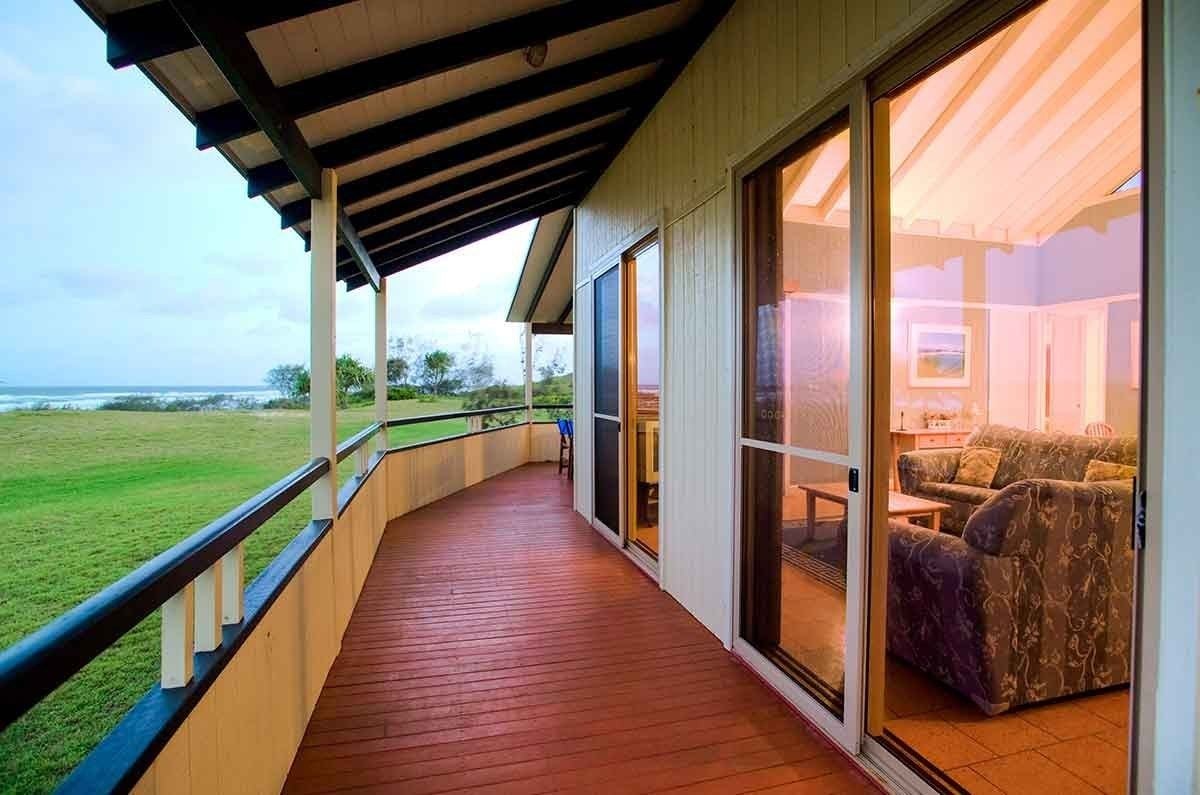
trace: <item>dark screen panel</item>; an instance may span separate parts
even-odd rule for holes
[[[596,518],[612,531],[619,532],[620,512],[620,481],[619,466],[620,444],[619,423],[601,418],[594,418],[595,478],[594,509]]]
[[[595,326],[594,347],[594,413],[619,416],[620,396],[620,360],[621,356],[620,341],[620,297],[619,268],[613,268],[596,279],[594,285],[594,322]]]

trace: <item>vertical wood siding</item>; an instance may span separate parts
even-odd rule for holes
[[[733,517],[733,406],[739,378],[735,371],[733,220],[727,168],[799,114],[823,100],[839,83],[937,10],[950,4],[945,0],[739,0],[576,211],[576,283],[583,283],[599,261],[651,219],[665,214],[669,228],[660,231],[664,242],[665,350],[662,490],[665,550],[661,577],[665,588],[726,644],[732,641]],[[590,387],[590,295],[576,292],[577,399],[577,510],[590,516],[590,406],[584,407],[582,390]]]

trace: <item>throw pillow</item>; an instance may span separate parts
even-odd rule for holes
[[[996,449],[983,447],[966,447],[961,450],[957,471],[953,482],[958,484],[989,488],[1000,464],[1000,451]]]
[[[1120,480],[1133,479],[1137,473],[1137,468],[1134,466],[1092,459],[1087,464],[1084,477],[1084,482],[1090,482]]]

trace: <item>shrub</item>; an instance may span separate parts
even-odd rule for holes
[[[265,401],[261,406],[265,409],[309,409],[309,402],[306,396],[298,398],[277,398]]]
[[[418,392],[415,387],[407,385],[401,386],[393,386],[388,388],[388,400],[413,400],[418,398]]]

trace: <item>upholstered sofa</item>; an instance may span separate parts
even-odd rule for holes
[[[996,449],[1000,452],[1000,462],[989,488],[954,483],[962,448],[937,449],[902,453],[898,460],[901,492],[948,504],[951,508],[942,515],[941,526],[942,531],[962,535],[967,520],[974,511],[1008,485],[1028,478],[1042,478],[1082,483],[1089,461],[1095,460],[1136,466],[1137,458],[1137,437],[1098,438],[1079,435],[1041,433],[1000,425],[985,425],[974,432],[966,441],[966,446]]]
[[[1018,706],[1130,681],[1132,616],[1133,558],[1130,543],[1133,480],[1081,482],[1088,459],[1134,463],[1137,449],[1131,439],[1107,439],[1045,434],[987,425],[966,442],[1001,449],[1001,463],[988,494],[953,490],[963,522],[956,533],[944,522],[940,533],[910,523],[892,522],[889,531],[888,650],[968,697],[989,715]],[[957,451],[937,451],[902,455],[900,465],[904,491],[951,503],[939,485],[952,480]]]

